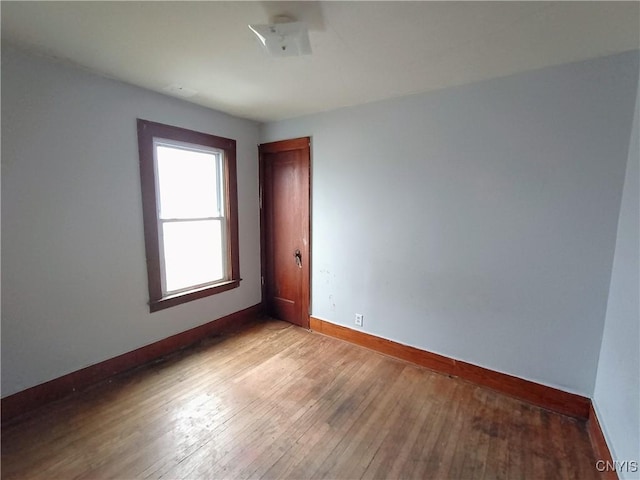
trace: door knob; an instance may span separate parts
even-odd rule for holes
[[[299,268],[302,268],[302,257],[301,253],[299,249],[296,249],[294,256],[296,260],[296,263]]]

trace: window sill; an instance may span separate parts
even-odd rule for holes
[[[215,285],[200,288],[168,296],[155,300],[151,300],[149,303],[149,308],[151,313],[185,303],[194,300],[217,294],[226,291],[239,287],[241,279],[237,279],[219,283]]]

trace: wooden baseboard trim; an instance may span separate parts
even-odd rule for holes
[[[251,323],[261,316],[262,310],[262,305],[258,304],[213,321],[110,359],[70,373],[63,376],[5,397],[0,400],[1,407],[2,425],[30,411],[75,392],[80,391],[120,373],[140,366],[192,345],[212,335],[235,330]]]
[[[591,403],[589,398],[567,392],[509,375],[402,344],[366,333],[331,323],[314,317],[310,317],[310,329],[319,333],[353,343],[399,359],[425,367],[438,372],[458,377],[509,395],[550,410],[586,420],[589,416],[589,410]]]
[[[589,414],[587,427],[591,443],[596,457],[596,461],[603,463],[595,465],[601,472],[601,478],[604,480],[618,480],[618,475],[614,468],[610,467],[614,465],[612,456],[594,408],[592,403],[589,408]]]

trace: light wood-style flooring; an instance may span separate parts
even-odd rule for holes
[[[279,321],[269,320],[235,333],[212,339],[160,362],[136,370],[45,407],[2,429],[2,479],[97,479],[110,478],[223,479],[259,478],[394,479],[597,479],[595,460],[584,423],[525,403],[481,387],[420,368],[329,337],[325,337]]]

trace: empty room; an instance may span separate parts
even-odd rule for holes
[[[447,2],[361,1],[113,2],[1,1],[1,473],[3,479],[278,479],[640,479],[640,140],[639,136],[640,2]]]

